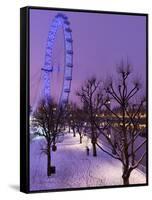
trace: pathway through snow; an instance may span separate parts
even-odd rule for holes
[[[103,152],[99,148],[97,152],[97,157],[92,157],[92,148],[90,150],[90,154],[88,157],[86,154],[86,145],[87,141],[86,138],[83,138],[83,142],[81,145],[79,142],[79,136],[73,137],[73,134],[65,134],[63,142],[58,144],[57,147],[58,148],[56,152],[53,152],[52,159],[52,165],[56,165],[56,173],[49,178],[47,178],[46,173],[46,157],[43,153],[42,155],[40,149],[44,144],[44,141],[40,139],[36,139],[31,142],[30,147],[30,189],[33,190],[61,189],[66,188],[92,187],[95,186],[122,185],[122,180],[121,176],[122,172],[121,167],[121,163],[118,161],[112,158]],[[141,172],[137,170],[134,170],[131,175],[130,179],[130,183],[135,184],[145,183],[146,181],[145,175]],[[91,144],[89,144],[90,148],[91,148]]]

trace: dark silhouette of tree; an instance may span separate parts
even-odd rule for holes
[[[41,151],[45,153],[47,156],[47,176],[50,176],[52,172],[51,169],[51,147],[53,151],[56,151],[56,139],[61,130],[63,126],[63,120],[62,122],[63,112],[63,108],[58,106],[57,105],[54,101],[49,99],[47,100],[43,100],[45,99],[41,100],[36,110],[33,114],[33,123],[37,125],[39,127],[39,131],[34,134],[44,137],[46,142],[46,147],[41,149]]]
[[[85,118],[83,110],[81,108],[80,109],[76,103],[70,102],[67,107],[67,111],[66,120],[68,124],[70,130],[71,128],[73,132],[73,135],[75,138],[76,134],[77,133],[78,133],[80,138],[80,143],[82,143],[83,134],[84,122],[84,118]]]
[[[76,128],[75,123],[75,119],[74,115],[75,117],[75,113],[77,105],[75,103],[71,102],[67,105],[67,109],[66,120],[69,127],[69,133],[72,128],[73,134],[74,138],[76,135]]]
[[[87,133],[91,139],[93,150],[93,156],[97,156],[96,146],[97,140],[99,136],[99,132],[98,132],[96,127],[94,123],[95,120],[96,122],[97,116],[101,108],[102,104],[102,96],[100,92],[99,91],[100,85],[100,81],[99,81],[94,77],[91,78],[87,80],[86,81],[80,89],[80,90],[76,92],[76,95],[81,98],[80,99],[83,105],[83,110],[85,114],[86,112],[86,117],[85,119],[87,123],[88,127],[87,128],[89,132]]]
[[[72,111],[74,111],[72,115],[72,121],[73,121],[76,132],[79,134],[80,139],[80,143],[82,143],[83,133],[84,128],[84,124],[85,114],[83,110],[78,107],[74,107],[76,108]]]
[[[119,160],[122,163],[123,169],[122,177],[124,185],[129,185],[129,178],[132,171],[137,168],[142,161],[146,154],[146,149],[142,154],[138,160],[136,155],[146,142],[146,137],[138,146],[136,142],[141,132],[141,127],[140,129],[141,121],[141,113],[146,103],[145,98],[139,98],[138,94],[141,88],[140,82],[135,79],[131,85],[130,77],[132,72],[129,63],[125,64],[122,61],[118,68],[119,80],[119,85],[111,79],[105,85],[104,89],[106,93],[104,101],[104,105],[107,111],[107,116],[106,116],[100,120],[104,121],[105,126],[110,127],[112,131],[110,135],[101,127],[94,120],[96,128],[100,131],[101,135],[105,138],[109,145],[109,150],[106,149],[97,142],[98,147],[108,154],[114,158]],[[137,96],[138,96],[138,102],[134,103]]]

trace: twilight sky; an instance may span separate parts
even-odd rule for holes
[[[104,79],[109,75],[115,76],[116,72],[116,66],[122,59],[126,60],[127,56],[132,65],[134,74],[141,78],[143,85],[143,89],[145,89],[146,73],[146,16],[138,16],[122,15],[99,13],[101,14],[93,13],[69,12],[61,12],[67,15],[71,24],[73,42],[74,58],[73,76],[70,99],[76,101],[75,92],[87,78],[95,74],[99,79]],[[60,11],[42,10],[31,9],[30,12],[30,103],[32,106],[35,102],[42,84],[41,73],[41,68],[44,64],[44,58],[48,32],[54,16]],[[55,65],[63,66],[63,38],[62,31],[58,30],[54,53],[54,61]],[[60,91],[62,82],[63,72],[57,73],[57,69],[54,75],[53,90],[53,94],[57,95]]]

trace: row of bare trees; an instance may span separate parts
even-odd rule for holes
[[[118,68],[118,81],[114,81],[112,78],[104,82],[99,80],[95,77],[88,79],[76,93],[82,104],[78,106],[75,102],[63,107],[58,105],[52,100],[42,100],[33,115],[33,123],[42,128],[36,134],[43,136],[47,144],[45,148],[41,150],[47,154],[47,175],[51,176],[51,149],[56,150],[56,139],[59,133],[68,125],[73,131],[74,136],[78,133],[80,137],[80,142],[81,144],[84,132],[90,137],[92,144],[93,156],[97,156],[97,147],[115,159],[119,160],[122,164],[122,177],[124,185],[128,185],[131,172],[138,167],[146,155],[146,150],[137,160],[137,153],[146,143],[147,139],[142,140],[142,142],[137,145],[137,141],[139,136],[143,130],[141,130],[141,122],[142,118],[141,113],[146,106],[146,102],[145,98],[139,98],[139,94],[141,89],[141,86],[137,80],[131,81],[132,72],[129,64],[124,65],[123,61]],[[108,144],[108,148],[101,144],[102,140]],[[139,100],[135,100],[137,96]]]
[[[78,133],[80,138],[80,143],[82,143],[82,141],[84,130],[84,124],[85,116],[86,116],[83,109],[77,106],[79,105],[76,104],[71,102],[67,105],[65,113],[66,113],[66,122],[68,123],[66,123],[70,130],[70,128],[71,128],[73,132],[73,135],[75,138],[76,134],[77,133]]]
[[[111,78],[104,83],[100,81],[95,77],[88,79],[77,92],[77,96],[81,99],[83,109],[86,114],[85,120],[90,128],[89,133],[91,137],[92,146],[93,152],[93,156],[96,156],[97,154],[96,146],[109,155],[118,160],[122,163],[122,176],[124,185],[128,185],[131,172],[139,166],[146,154],[146,149],[138,159],[137,158],[138,151],[143,147],[147,140],[146,137],[142,142],[137,145],[137,141],[139,136],[143,130],[141,128],[141,121],[143,121],[141,113],[143,108],[146,107],[146,100],[144,97],[140,97],[138,95],[141,88],[141,84],[135,79],[131,83],[131,69],[128,63],[126,65],[122,62],[119,66],[117,71],[118,75],[119,82],[118,83]],[[101,145],[99,141],[99,137],[102,141],[102,137],[108,144],[108,149]],[[109,135],[109,130],[111,130],[113,134]],[[138,99],[134,97],[138,97]],[[144,123],[146,124],[146,120]]]

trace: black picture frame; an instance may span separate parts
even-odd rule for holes
[[[20,9],[20,191],[26,193],[49,192],[60,191],[83,190],[90,189],[113,188],[127,187],[144,186],[148,186],[148,165],[149,167],[148,160],[148,13],[142,13],[120,12],[111,11],[89,10],[69,9],[65,8],[41,7],[27,6],[29,7],[24,7]],[[146,128],[147,136],[146,149],[147,153],[146,166],[146,183],[142,184],[135,184],[126,186],[122,185],[112,185],[95,187],[75,188],[58,189],[58,188],[54,189],[42,190],[30,191],[30,183],[29,179],[30,171],[29,166],[30,162],[29,155],[29,140],[30,142],[29,133],[29,104],[30,106],[29,99],[30,92],[29,81],[30,81],[29,77],[30,69],[29,70],[30,55],[29,50],[30,40],[29,30],[30,32],[30,27],[29,23],[30,17],[29,11],[33,9],[59,11],[59,12],[66,11],[78,12],[95,13],[119,15],[143,16],[147,17],[146,18],[146,50],[146,98],[147,102],[146,109]]]

